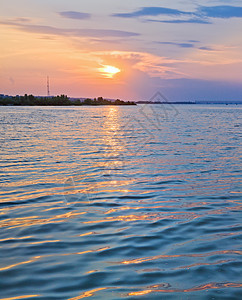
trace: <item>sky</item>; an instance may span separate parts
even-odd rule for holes
[[[94,97],[117,98],[125,100],[149,100],[158,91],[171,101],[211,101],[231,100],[242,101],[242,0],[167,0],[67,0],[0,0],[0,93],[11,95],[21,94],[47,95],[47,76],[49,76],[50,95],[65,94],[71,97]]]

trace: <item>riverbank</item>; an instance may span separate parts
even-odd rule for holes
[[[64,95],[48,97],[44,97],[29,95],[25,94],[24,96],[6,96],[0,97],[0,105],[5,106],[10,106],[8,105],[15,106],[82,106],[87,105],[91,106],[108,105],[136,105],[136,103],[131,101],[125,101],[118,99],[114,101],[108,100],[101,97],[96,98],[92,99],[88,98],[84,100],[77,99],[73,100],[71,100],[68,96]]]

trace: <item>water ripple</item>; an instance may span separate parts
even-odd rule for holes
[[[1,157],[0,166],[0,252],[1,300],[12,299],[65,299],[74,300],[87,298],[98,299],[238,299],[242,299],[241,266],[241,239],[242,235],[241,216],[241,177],[239,148],[241,108],[230,106],[179,106],[179,112],[172,115],[172,110],[166,111],[166,118],[162,106],[149,106],[129,107],[2,107],[0,114]]]

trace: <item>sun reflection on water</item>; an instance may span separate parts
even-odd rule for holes
[[[240,287],[239,276],[241,221],[240,177],[238,150],[239,127],[234,127],[235,120],[226,109],[213,114],[213,118],[219,119],[218,126],[207,130],[207,124],[211,121],[206,108],[182,106],[176,119],[160,121],[161,128],[156,132],[143,116],[139,115],[139,107],[102,106],[98,107],[44,108],[18,107],[15,127],[9,124],[10,138],[0,151],[3,158],[0,179],[1,188],[0,195],[0,222],[1,232],[0,247],[3,257],[0,268],[3,290],[11,291],[12,299],[33,298],[40,295],[30,295],[30,281],[32,290],[36,290],[43,297],[50,294],[58,298],[80,299],[90,297],[102,298],[151,297],[164,297],[163,293],[180,293],[181,298],[185,294],[192,299],[201,291],[210,298],[218,296],[214,290],[229,299],[236,299]],[[156,139],[143,143],[143,126],[156,135]],[[141,120],[133,128],[130,119],[130,113]],[[0,115],[11,108],[2,107]],[[15,107],[10,109],[13,116]],[[231,132],[224,136],[223,131]],[[34,112],[35,118],[29,118]],[[158,111],[162,108],[153,106]],[[19,128],[19,134],[14,134]],[[140,144],[144,146],[140,151]]]

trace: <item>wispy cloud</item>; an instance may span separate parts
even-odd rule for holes
[[[199,47],[198,49],[206,51],[218,51],[210,47],[204,46],[203,47]]]
[[[154,20],[150,19],[146,21],[152,22],[165,23],[181,24],[185,23],[202,24],[211,24],[213,23],[207,20],[203,19],[192,18],[194,19],[182,19],[166,20]]]
[[[157,41],[153,42],[156,44],[169,45],[173,45],[182,48],[193,48],[205,51],[220,51],[208,46],[199,46],[199,44],[200,42],[196,40],[187,40],[189,41],[180,42],[166,41],[162,41],[158,42]]]
[[[197,14],[203,16],[215,18],[232,18],[236,17],[238,18],[242,18],[242,7],[234,6],[213,6],[209,7],[205,6],[202,6],[197,9]]]
[[[194,44],[190,43],[186,43],[170,42],[155,42],[159,44],[172,45],[178,46],[184,48],[193,48],[194,46]]]
[[[88,13],[86,13],[74,11],[66,11],[62,12],[59,12],[59,15],[63,17],[72,19],[76,19],[81,20],[88,19],[92,16]]]
[[[232,18],[242,18],[242,7],[239,6],[222,5],[218,6],[198,6],[195,11],[185,11],[163,7],[144,7],[132,12],[128,13],[116,13],[111,16],[118,17],[126,18],[149,17],[165,16],[172,17],[176,17],[176,19],[164,20],[150,19],[146,19],[146,21],[151,22],[171,23],[178,24],[187,23],[208,24],[212,24],[211,18],[221,18],[225,19]],[[190,17],[187,20],[186,17]]]
[[[31,20],[32,19],[23,17],[20,17],[16,18],[12,21],[19,22],[31,22]]]
[[[118,30],[106,29],[72,29],[74,28],[67,29],[59,28],[51,26],[38,25],[30,24],[24,24],[16,22],[6,21],[1,21],[0,24],[5,25],[7,25],[15,27],[22,31],[43,34],[52,35],[65,36],[86,37],[97,37],[95,38],[102,37],[125,38],[137,36],[140,34],[132,32]]]
[[[93,55],[103,59],[103,64],[108,64],[111,60],[122,62],[126,68],[130,68],[136,69],[143,72],[148,73],[153,76],[161,77],[166,76],[168,71],[173,72],[172,78],[179,76],[175,69],[173,65],[176,61],[166,57],[157,56],[146,52],[124,51],[97,51],[90,53]]]
[[[130,18],[135,17],[146,16],[150,16],[169,15],[173,15],[177,16],[179,15],[190,14],[190,12],[185,12],[180,10],[167,8],[163,7],[144,7],[136,11],[129,13],[120,13],[114,14],[111,16],[119,17]]]

